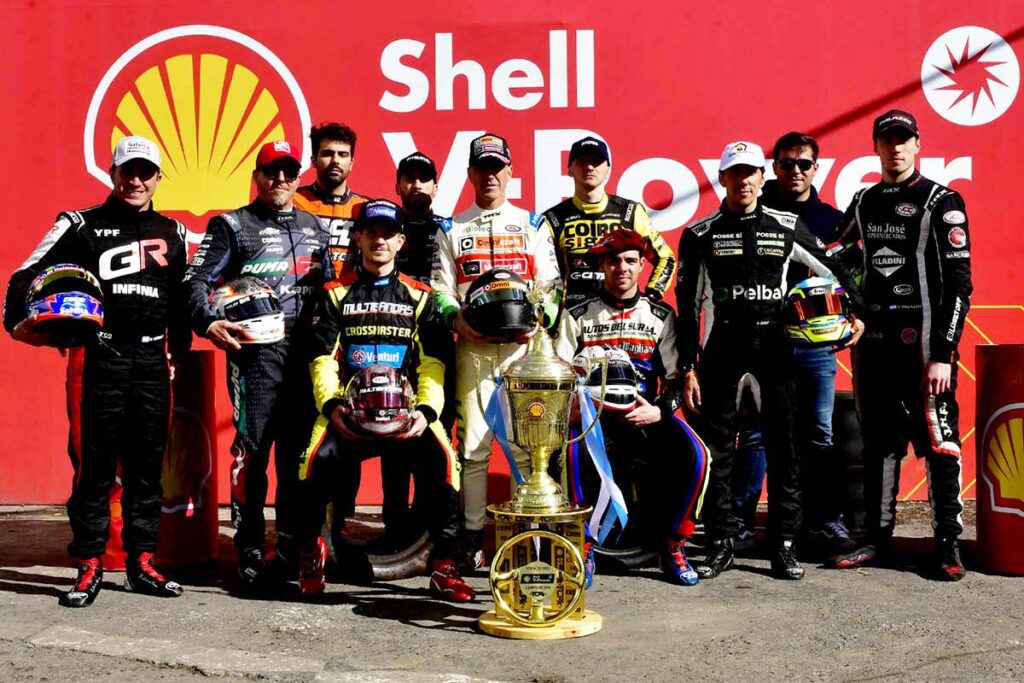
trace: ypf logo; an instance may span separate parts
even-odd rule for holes
[[[921,79],[924,93],[931,107],[942,117],[955,124],[966,126],[976,126],[990,123],[1008,110],[1017,95],[1020,77],[1019,63],[1012,49],[1001,36],[985,28],[973,26],[965,26],[948,31],[937,39],[926,53],[922,64]]]
[[[985,428],[982,443],[984,449],[982,461],[982,476],[988,487],[993,511],[1018,515],[1024,517],[1024,402],[1004,406],[994,413]]]
[[[90,103],[84,130],[84,150],[87,172],[110,187],[108,169],[112,150],[120,138],[132,134],[152,139],[160,147],[164,176],[155,199],[160,210],[187,211],[199,217],[212,210],[231,208],[248,203],[251,173],[258,148],[267,141],[287,139],[302,143],[303,171],[308,167],[310,114],[304,96],[293,75],[279,58],[264,45],[237,31],[217,26],[191,25],[164,30],[133,45],[111,66],[101,80]]]

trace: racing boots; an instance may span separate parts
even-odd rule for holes
[[[475,597],[475,590],[466,583],[460,574],[454,560],[447,558],[440,558],[432,561],[432,569],[429,583],[429,587],[432,594],[441,599],[452,602],[471,602]]]
[[[807,540],[814,548],[819,550],[829,563],[839,568],[846,568],[850,557],[858,548],[858,544],[852,538],[841,516],[834,520],[825,523],[819,528],[808,532]],[[844,565],[840,567],[840,557],[845,559]]]
[[[936,538],[936,549],[940,579],[948,581],[959,581],[963,579],[966,573],[965,569],[960,557],[958,542],[956,538],[942,538]]]
[[[300,551],[299,556],[299,564],[298,579],[300,591],[303,595],[316,595],[324,592],[326,585],[326,575],[327,547],[322,537],[318,537],[314,548]]]
[[[733,566],[735,557],[734,539],[728,539],[713,541],[709,549],[710,554],[701,562],[695,568],[699,578],[704,579],[714,578]]]
[[[128,558],[126,565],[124,586],[127,590],[157,597],[179,597],[184,593],[183,588],[179,583],[166,579],[153,565],[154,554],[150,552],[145,552]]]
[[[777,578],[792,580],[799,580],[803,578],[805,572],[803,568],[797,561],[795,543],[791,540],[784,540],[776,549],[771,558],[771,574]]]
[[[684,545],[685,541],[671,539],[666,542],[666,546],[660,554],[660,567],[664,574],[674,583],[687,586],[697,585],[699,579],[698,573],[691,567],[686,557]]]
[[[262,548],[242,548],[238,549],[239,557],[238,574],[243,591],[252,592],[265,588],[269,582],[269,573]]]
[[[840,569],[857,567],[867,564],[885,564],[891,561],[892,553],[892,537],[885,537],[861,543],[848,553],[836,555],[835,566]]]
[[[470,573],[487,569],[485,554],[483,548],[484,534],[484,530],[473,530],[467,529],[463,532],[461,560],[463,572]]]
[[[101,558],[79,559],[77,577],[72,588],[61,596],[60,604],[67,607],[85,607],[92,604],[100,591],[103,574],[103,570]]]

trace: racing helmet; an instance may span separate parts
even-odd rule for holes
[[[51,266],[40,272],[30,284],[26,298],[27,314],[35,319],[35,329],[50,335],[51,344],[60,347],[81,346],[103,326],[104,317],[100,282],[91,272],[77,265],[64,263]]]
[[[811,277],[796,284],[788,293],[785,332],[797,347],[807,348],[832,346],[846,342],[853,335],[853,325],[845,292],[841,285],[832,280],[821,277]]]
[[[270,344],[283,340],[285,335],[285,318],[273,289],[265,282],[255,277],[245,276],[216,288],[211,297],[215,311],[228,321],[238,324],[246,330],[247,338],[237,340],[243,344]]]
[[[349,382],[346,393],[346,398],[351,409],[348,420],[353,427],[370,435],[381,437],[394,435],[408,430],[412,420],[414,393],[410,382],[404,373],[390,366],[381,364],[374,364],[357,372]]]
[[[467,321],[472,328],[484,336],[511,341],[519,334],[531,331],[537,322],[534,306],[528,299],[529,287],[522,277],[506,268],[495,268],[478,277],[467,291],[465,315]]]
[[[602,369],[601,358],[607,359],[607,373],[603,403],[604,409],[619,412],[628,412],[635,408],[637,400],[637,375],[633,364],[627,353],[619,348],[587,347],[573,360],[573,366],[578,375],[585,378],[585,386],[595,405],[601,405]]]

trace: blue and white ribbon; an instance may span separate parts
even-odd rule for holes
[[[577,397],[581,412],[582,420],[581,428],[585,430],[591,423],[594,427],[586,434],[584,441],[601,481],[600,489],[588,527],[588,534],[597,540],[599,544],[603,544],[617,520],[620,524],[620,532],[625,529],[628,521],[628,510],[622,493],[613,478],[612,469],[607,457],[604,436],[592,401],[581,378],[577,387]]]
[[[508,424],[507,417],[510,413],[506,391],[503,380],[500,376],[494,379],[495,387],[485,411],[484,417],[507,460],[511,475],[517,484],[522,484],[525,480],[516,462],[508,437]]]

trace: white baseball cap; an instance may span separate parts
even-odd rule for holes
[[[143,159],[153,164],[159,169],[161,165],[161,160],[159,148],[152,140],[139,136],[128,136],[120,140],[115,147],[113,158],[113,163],[116,168],[131,160],[136,159]]]
[[[764,153],[761,147],[755,143],[743,141],[738,141],[726,145],[722,153],[720,161],[719,172],[724,171],[730,167],[742,164],[751,166],[757,168],[764,168],[766,164]]]

